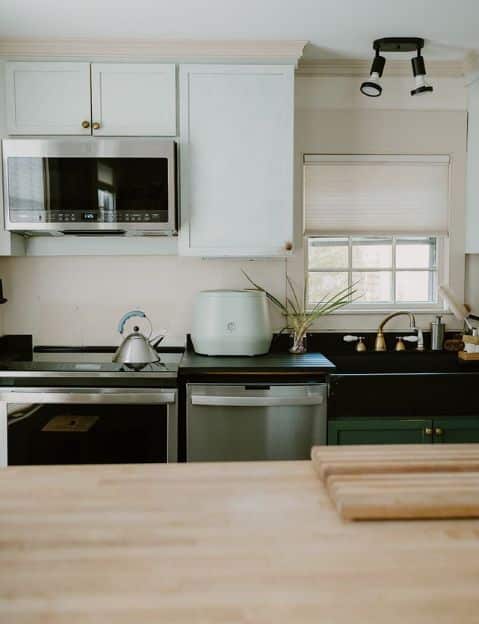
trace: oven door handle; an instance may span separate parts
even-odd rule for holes
[[[84,388],[57,388],[53,389],[23,388],[18,390],[1,390],[0,395],[0,401],[12,403],[26,403],[57,404],[61,403],[92,404],[171,404],[176,402],[176,391],[160,391],[156,389],[152,391],[145,389],[135,391],[122,389]]]
[[[230,396],[204,395],[192,395],[190,400],[192,405],[197,405],[217,407],[227,406],[238,407],[260,407],[305,406],[318,406],[324,404],[324,397],[321,395],[316,395],[290,398],[286,397]]]

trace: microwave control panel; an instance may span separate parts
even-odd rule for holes
[[[63,223],[67,222],[80,223],[129,223],[133,222],[142,223],[160,223],[167,222],[168,218],[168,211],[162,211],[149,212],[141,211],[119,211],[112,213],[104,213],[93,211],[22,211],[16,210],[10,212],[10,221],[17,223]]]

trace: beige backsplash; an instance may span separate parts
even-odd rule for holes
[[[9,302],[2,307],[3,333],[32,333],[36,344],[118,344],[119,338],[116,329],[120,315],[131,309],[143,309],[151,318],[155,331],[167,329],[171,340],[179,340],[190,328],[193,299],[196,292],[203,289],[248,287],[240,270],[244,267],[254,278],[280,294],[283,288],[284,261],[207,260],[170,256],[134,257],[45,257],[0,259],[0,270]],[[275,327],[281,326],[280,316],[274,316]]]
[[[3,279],[8,303],[0,308],[4,333],[32,333],[36,344],[118,344],[119,338],[116,329],[119,318],[126,311],[136,308],[144,310],[151,318],[156,331],[167,329],[172,344],[181,341],[190,328],[193,301],[196,292],[203,289],[220,288],[245,288],[248,284],[240,272],[243,268],[256,280],[282,298],[284,294],[284,260],[209,260],[172,256],[134,257],[66,257],[6,258],[0,259],[0,274]],[[319,327],[326,330],[347,331],[374,329],[381,315],[355,316],[336,315],[323,320]],[[479,311],[479,256],[468,256],[467,261],[466,301]],[[302,277],[302,253],[298,252],[288,263],[290,272],[297,284]],[[272,308],[273,322],[276,330],[282,328],[282,317]],[[418,317],[419,322],[426,330],[430,321],[427,317]],[[459,327],[451,317],[446,318],[449,327]],[[404,326],[400,318],[391,328]]]

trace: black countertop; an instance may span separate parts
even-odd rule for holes
[[[336,375],[369,375],[388,374],[397,375],[432,374],[443,375],[448,373],[477,375],[479,371],[479,362],[465,362],[459,359],[455,352],[418,352],[411,348],[404,352],[395,352],[393,342],[387,352],[378,353],[371,351],[357,353],[351,345],[343,343],[338,335],[320,334],[313,334],[308,337],[309,352],[297,356],[288,352],[289,340],[287,335],[275,335],[270,353],[260,356],[207,356],[195,354],[188,336],[185,353],[181,359],[182,348],[160,348],[159,351],[165,352],[176,351],[181,362],[178,367],[179,375],[185,378],[232,376],[278,375],[282,380],[288,375],[294,379],[301,375],[312,380],[319,376]],[[34,359],[31,336],[2,336],[0,340],[0,359],[4,362],[21,361],[30,362]],[[35,352],[63,351],[85,353],[92,351],[105,353],[114,351],[115,347],[36,347]],[[374,339],[371,334],[369,343]]]
[[[332,373],[336,375],[345,374],[392,374],[396,375],[401,374],[447,374],[479,373],[479,361],[462,361],[456,353],[443,351],[426,351],[422,352],[412,351],[397,352],[391,351],[389,352],[379,352],[328,354],[328,356],[335,365],[337,369]]]
[[[335,371],[335,365],[320,353],[308,353],[295,355],[288,353],[270,353],[263,355],[250,357],[236,356],[206,356],[187,351],[184,355],[180,364],[180,374],[186,375],[235,372],[240,373],[290,373],[327,374]]]

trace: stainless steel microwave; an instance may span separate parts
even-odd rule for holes
[[[7,230],[35,234],[47,233],[82,234],[175,234],[177,229],[176,144],[173,140],[139,138],[131,139],[99,139],[94,137],[69,139],[7,139],[2,141],[5,224]]]

